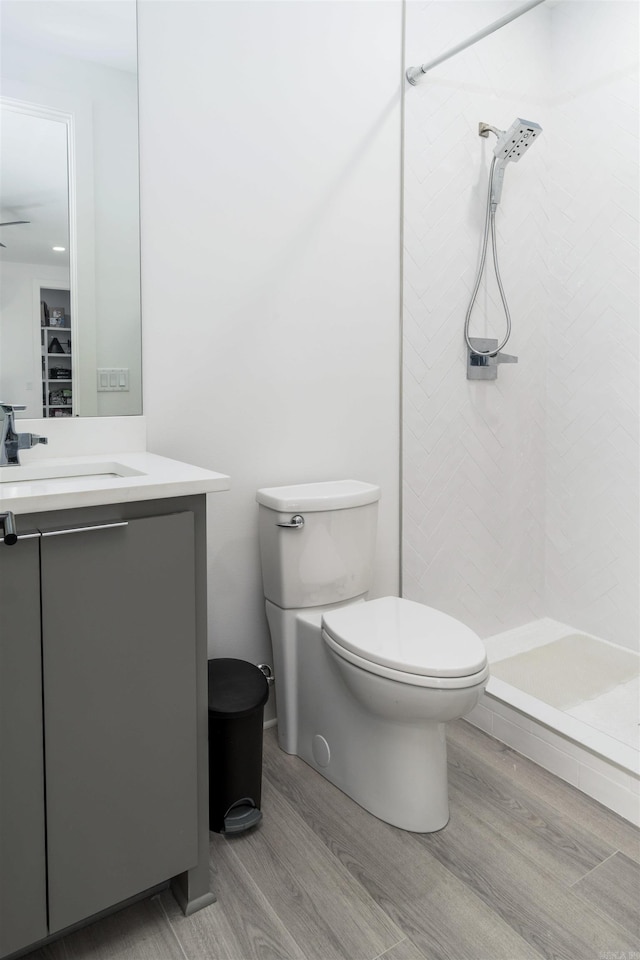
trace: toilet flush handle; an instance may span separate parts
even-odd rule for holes
[[[285,522],[277,522],[276,525],[280,527],[299,529],[303,527],[305,522],[303,516],[299,515],[293,515],[289,521]]]

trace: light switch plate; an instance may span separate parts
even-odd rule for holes
[[[97,388],[98,392],[123,392],[129,390],[129,368],[97,368]]]

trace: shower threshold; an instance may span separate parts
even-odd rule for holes
[[[494,737],[599,801],[633,823],[640,825],[640,657],[636,653],[581,632],[567,625],[545,618],[485,639],[492,675],[481,702],[467,719]]]

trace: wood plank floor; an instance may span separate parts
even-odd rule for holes
[[[218,903],[186,919],[168,892],[131,907],[29,955],[32,960],[342,960],[640,960],[640,832],[621,818],[461,720],[448,727],[451,821],[443,831],[428,835],[407,834],[373,818],[302,762],[279,751],[274,730],[265,732],[262,825],[249,833],[227,839],[211,833],[211,876]]]

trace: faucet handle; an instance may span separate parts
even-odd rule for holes
[[[0,406],[5,413],[9,414],[14,412],[26,410],[26,405],[22,404],[15,404],[3,402],[0,401]]]
[[[48,438],[40,435],[25,432],[16,434],[18,450],[29,449],[39,444],[48,444]]]
[[[18,539],[14,514],[10,511],[0,513],[0,525],[2,528],[2,538],[7,546],[14,545]]]
[[[498,365],[505,363],[518,363],[518,357],[497,351],[498,340],[493,338],[483,338],[469,337],[467,360],[467,380],[496,380],[498,373]]]

